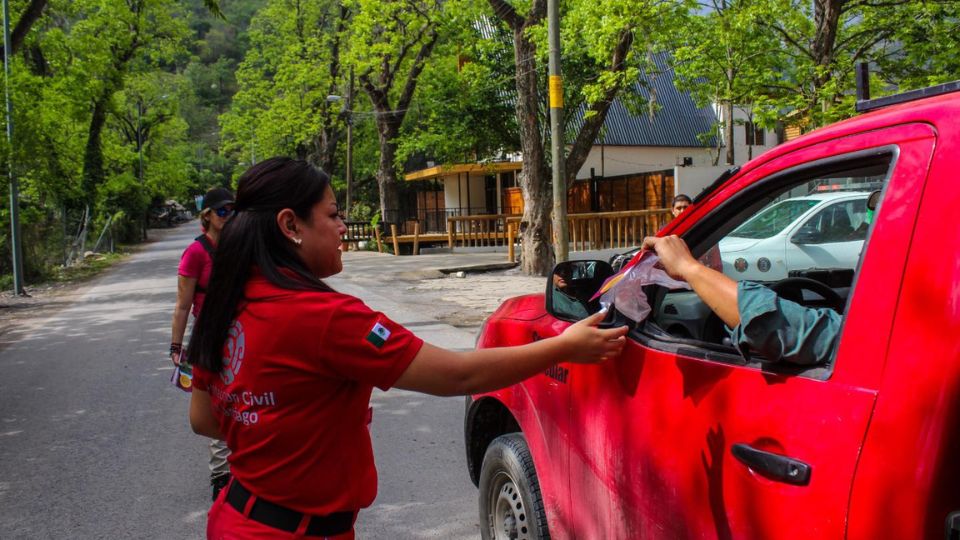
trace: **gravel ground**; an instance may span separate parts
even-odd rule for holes
[[[518,268],[490,271],[473,271],[445,274],[441,269],[471,267],[478,268],[506,262],[506,253],[463,253],[398,257],[370,252],[348,252],[343,255],[344,271],[336,278],[371,289],[384,296],[418,309],[441,322],[460,328],[475,329],[506,299],[515,296],[543,292],[547,278],[522,275]]]
[[[93,284],[96,278],[89,278],[80,282],[64,283],[25,287],[27,296],[14,295],[11,290],[0,292],[0,349],[24,334],[70,305],[82,296]]]
[[[428,279],[420,279],[407,286],[407,290],[415,296],[416,300],[435,310],[434,317],[443,322],[456,327],[466,328],[479,326],[505,299],[516,296],[542,292],[544,288],[545,278],[525,276],[516,269],[503,271],[476,273],[468,272],[462,278],[452,275]]]

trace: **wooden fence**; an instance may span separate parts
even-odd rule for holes
[[[423,234],[415,223],[414,234],[399,235],[395,225],[389,226],[389,235],[382,239],[379,229],[375,230],[367,224],[349,223],[347,234],[342,238],[345,244],[366,240],[375,241],[382,253],[382,241],[391,242],[395,253],[399,253],[399,244],[412,244],[413,254],[419,254],[419,245],[445,242],[449,248],[464,247],[507,247],[510,260],[515,260],[515,249],[519,242],[520,216],[503,214],[457,216],[447,218],[447,234]],[[568,214],[568,232],[571,252],[615,248],[627,248],[640,244],[645,236],[653,235],[673,218],[668,208],[661,209]]]
[[[568,231],[571,251],[581,251],[631,247],[640,244],[645,236],[653,235],[673,218],[669,208],[661,209],[568,214]],[[460,247],[507,246],[511,261],[515,259],[512,253],[518,240],[521,216],[505,215],[477,215],[448,218],[447,239],[449,248]]]
[[[661,209],[572,214],[568,215],[568,236],[571,246],[571,251],[581,251],[614,248],[625,248],[639,245],[645,236],[653,235],[673,218],[669,208]]]
[[[447,218],[447,239],[448,247],[467,247],[506,246],[512,236],[508,233],[512,223],[519,223],[520,217],[503,214],[495,214],[493,215],[476,215],[453,217]]]

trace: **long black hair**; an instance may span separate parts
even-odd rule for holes
[[[292,242],[282,234],[276,220],[277,214],[287,207],[301,219],[310,220],[313,206],[323,198],[330,181],[327,175],[305,161],[275,156],[250,167],[239,179],[235,206],[236,214],[224,225],[213,259],[213,266],[202,310],[194,326],[187,351],[188,362],[217,373],[222,369],[222,348],[243,297],[244,289],[253,268],[257,267],[267,280],[282,289],[332,291],[325,283],[311,273],[298,255]]]

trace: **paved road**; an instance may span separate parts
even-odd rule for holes
[[[6,335],[0,358],[0,531],[2,538],[202,538],[209,501],[205,441],[190,432],[187,423],[187,396],[169,385],[170,368],[164,354],[169,342],[169,322],[175,295],[176,266],[181,252],[195,234],[195,223],[153,235],[156,240],[102,277],[69,307],[40,323],[30,322]],[[362,538],[477,538],[476,491],[466,475],[462,444],[462,399],[431,397],[397,390],[374,394],[374,441],[380,473],[380,494],[374,506],[360,514],[358,536]],[[357,295],[437,345],[465,349],[474,346],[472,333],[438,323],[422,310],[410,311],[399,300],[371,292],[345,280],[332,280],[336,288]]]

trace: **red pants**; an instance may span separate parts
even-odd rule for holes
[[[310,536],[282,531],[261,523],[251,520],[238,511],[226,501],[227,488],[221,491],[208,513],[207,530],[207,539],[212,540],[322,540],[354,540],[355,536],[353,530],[340,535],[324,537]]]

